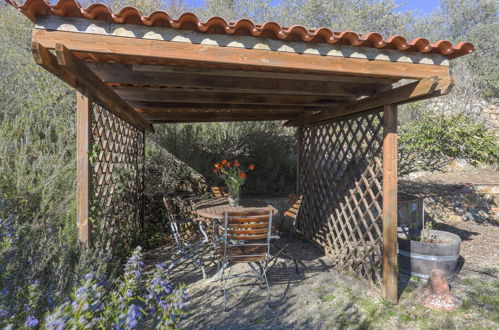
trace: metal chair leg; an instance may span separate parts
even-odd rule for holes
[[[200,221],[198,225],[201,232],[204,238],[202,242],[201,241],[201,245],[203,245],[209,241],[209,238],[206,232],[205,231],[203,226],[201,222]]]
[[[269,307],[270,309],[271,305],[270,303],[271,297],[270,288],[266,272],[267,272],[267,270],[268,262],[266,261],[263,267],[263,270],[262,275],[265,281],[267,288],[267,304]]]
[[[288,257],[288,259],[292,260],[294,262],[295,268],[296,273],[299,274],[298,262],[297,261],[290,253],[286,251],[286,247],[290,244],[287,244],[283,247],[279,249],[275,244],[273,243],[270,244],[275,248],[280,250],[271,258],[270,262],[273,261],[274,261],[274,265],[277,261],[277,259],[280,254],[284,255]]]
[[[224,312],[227,311],[227,295],[226,280],[224,276],[225,268],[225,261],[223,261],[222,264],[221,274],[220,281],[221,281],[224,298]]]

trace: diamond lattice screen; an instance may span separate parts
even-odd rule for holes
[[[92,141],[90,151],[90,163],[93,168],[92,177],[92,191],[91,214],[96,239],[95,243],[107,249],[111,249],[116,252],[128,250],[137,238],[141,228],[143,214],[144,168],[144,131],[131,124],[94,102],[92,106]]]
[[[383,113],[380,112],[353,118],[304,126],[299,129],[299,189],[304,198],[297,227],[306,238],[320,245],[337,264],[345,266],[373,282],[382,282],[382,165],[381,161],[383,134]]]

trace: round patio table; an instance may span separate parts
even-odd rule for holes
[[[265,202],[261,200],[257,199],[241,199],[239,206],[235,207],[230,206],[226,197],[219,198],[213,198],[196,203],[194,213],[203,218],[208,219],[223,219],[226,212],[247,212],[258,211],[271,210],[274,216],[278,214],[277,209]]]

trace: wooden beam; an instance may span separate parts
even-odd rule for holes
[[[36,63],[57,77],[65,82],[69,85],[73,87],[77,87],[77,81],[75,77],[69,73],[63,68],[58,64],[57,59],[49,50],[42,46],[37,42],[33,42],[31,48],[32,53],[35,63]]]
[[[241,113],[259,113],[263,114],[270,113],[285,113],[302,114],[305,110],[302,108],[297,108],[264,106],[264,110],[258,105],[240,105],[242,106],[237,105],[234,107],[220,108],[216,107],[210,108],[183,107],[160,108],[144,109],[136,108],[135,110],[145,116],[150,115],[157,115],[179,113],[191,113],[204,114],[213,112],[226,113],[230,113],[234,112]]]
[[[411,78],[418,79],[436,76],[448,76],[450,70],[446,66],[370,60],[362,59],[312,55],[239,48],[224,47],[163,41],[116,37],[117,36],[97,35],[59,31],[49,31],[36,29],[33,33],[33,40],[38,42],[47,48],[55,48],[56,43],[62,43],[72,51],[86,53],[99,53],[109,55],[116,55],[136,58],[142,62],[168,60],[198,63],[211,66],[224,65],[232,65],[260,70],[294,70],[301,73],[308,72],[394,78]]]
[[[207,88],[214,91],[229,92],[260,93],[284,94],[307,95],[354,96],[369,95],[380,89],[380,85],[369,84],[330,82],[323,82],[307,80],[271,79],[267,79],[247,77],[236,77],[217,75],[208,75],[189,73],[141,72],[123,68],[94,66],[93,71],[105,82],[111,84],[118,84],[158,86],[165,86]]]
[[[397,304],[398,299],[397,290],[397,279],[398,275],[397,264],[397,213],[398,209],[397,200],[397,156],[398,152],[397,143],[397,107],[394,105],[384,105],[384,115],[383,130],[384,134],[383,143],[383,291],[385,299]]]
[[[283,112],[275,113],[249,112],[239,113],[211,112],[209,113],[166,113],[162,114],[146,115],[151,122],[195,122],[238,121],[256,121],[279,120],[287,120],[295,117],[300,113],[289,113]]]
[[[353,114],[380,107],[389,104],[399,104],[409,102],[412,100],[418,100],[424,97],[432,97],[440,94],[449,92],[452,81],[449,77],[441,79],[432,77],[379,93],[361,100],[341,105],[334,109],[320,112],[315,114],[305,114],[285,124],[289,126],[298,126],[337,118]]]
[[[207,112],[212,111],[216,112],[225,111],[253,111],[257,110],[266,111],[297,111],[301,112],[310,111],[310,112],[319,111],[330,108],[329,107],[317,106],[309,106],[275,105],[253,104],[240,104],[218,103],[194,103],[172,102],[155,102],[133,101],[129,101],[129,103],[137,112],[144,113],[159,113],[171,111],[188,112]]]
[[[79,60],[62,44],[57,44],[55,47],[58,65],[64,67],[64,71],[71,73],[77,80],[79,84],[83,84],[94,96],[100,100],[113,112],[137,126],[148,130],[152,130],[152,126],[137,113],[107,85],[98,77],[83,63]]]
[[[117,87],[112,89],[123,99],[129,102],[132,101],[182,103],[208,103],[231,104],[254,104],[277,105],[314,106],[336,106],[345,98],[338,97],[320,96],[306,95],[298,95],[264,94],[232,93],[199,91],[184,91],[183,89],[167,88],[151,88],[129,87]]]
[[[95,85],[91,88],[86,88],[88,87],[82,79],[78,79],[78,77],[65,66],[61,66],[56,56],[51,53],[43,46],[37,42],[33,42],[31,48],[34,60],[39,65],[65,82],[72,87],[83,93],[88,97],[92,94],[96,87]],[[116,111],[116,104],[112,108],[106,100],[98,99],[108,106],[110,110],[121,116],[124,111]],[[152,126],[148,123],[143,124],[147,125],[147,129],[151,130]],[[145,128],[138,123],[131,121],[140,127]],[[100,97],[100,92],[99,95],[95,95],[95,97]],[[106,86],[103,82],[99,84]],[[130,107],[125,111],[130,111]]]
[[[158,65],[136,64],[104,63],[88,63],[93,67],[100,68],[111,67],[130,67],[132,71],[141,72],[151,72],[158,73],[162,72],[180,74],[191,74],[215,76],[254,78],[267,79],[298,80],[345,83],[364,84],[389,85],[397,81],[397,79],[362,76],[319,74],[310,73],[306,74],[302,73],[276,72],[227,69],[202,68],[198,68]]]
[[[77,145],[77,214],[78,236],[79,240],[89,248],[92,244],[92,224],[89,217],[90,198],[91,170],[89,158],[89,153],[91,145],[91,102],[86,96],[78,91],[76,97],[77,133],[76,131]]]

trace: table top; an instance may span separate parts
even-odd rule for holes
[[[225,215],[225,212],[246,212],[268,210],[272,209],[274,215],[278,214],[278,211],[274,207],[267,203],[261,200],[257,199],[241,199],[239,206],[235,207],[230,206],[226,197],[220,198],[213,198],[196,203],[194,213],[204,218],[217,219],[223,219]]]

